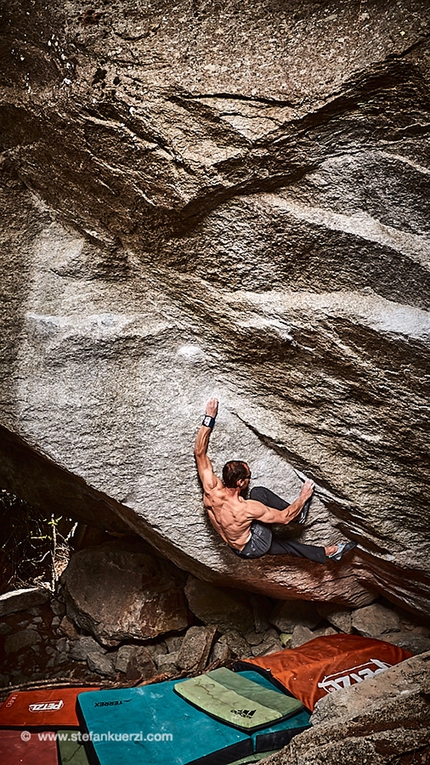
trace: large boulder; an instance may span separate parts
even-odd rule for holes
[[[91,633],[102,643],[108,646],[118,645],[121,641],[133,639],[146,640],[171,631],[184,629],[188,624],[187,610],[181,581],[176,580],[168,563],[134,546],[113,542],[94,548],[87,548],[73,555],[63,575],[68,616],[82,628]]]
[[[131,527],[183,568],[212,583],[245,588],[276,597],[328,601],[344,606],[367,606],[376,591],[414,611],[427,612],[430,587],[428,551],[426,389],[429,351],[428,182],[423,138],[428,104],[427,1],[397,3],[351,0],[276,4],[231,0],[213,13],[203,3],[131,0],[91,8],[79,0],[33,4],[28,0],[6,0],[3,6],[1,109],[2,159],[2,334],[4,351],[0,368],[0,483],[34,503],[119,530]],[[217,394],[222,404],[210,451],[217,471],[228,457],[248,459],[254,478],[291,500],[298,495],[303,474],[315,479],[318,489],[302,539],[317,545],[352,537],[360,547],[345,563],[323,566],[292,558],[240,561],[216,535],[204,512],[191,447],[208,396]]]
[[[358,609],[352,614],[352,626],[358,633],[367,637],[378,637],[393,632],[400,631],[400,618],[398,614],[392,610],[385,607],[378,603],[375,603],[366,607]]]

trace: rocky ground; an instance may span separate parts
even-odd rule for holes
[[[48,590],[28,589],[0,596],[0,653],[2,665],[0,680],[3,697],[12,687],[49,682],[133,684],[200,672],[209,666],[224,665],[237,658],[266,655],[286,647],[294,648],[317,636],[339,632],[376,637],[406,648],[416,655],[430,649],[430,624],[423,619],[395,609],[381,598],[368,606],[352,610],[322,603],[299,601],[280,601],[227,588],[220,588],[185,575],[168,562],[155,556],[141,541],[127,539],[85,548],[73,555],[54,596]],[[110,610],[110,624],[103,618],[103,608],[107,605]],[[172,592],[175,598],[176,610],[172,609]],[[142,571],[146,571],[147,581],[142,580]],[[156,577],[158,586],[150,588]],[[138,596],[141,608],[135,608]]]

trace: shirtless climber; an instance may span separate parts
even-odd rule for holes
[[[222,538],[240,558],[256,558],[266,554],[287,554],[297,557],[303,557],[323,564],[329,559],[339,562],[345,554],[357,546],[355,542],[350,542],[324,546],[305,545],[294,540],[276,537],[268,524],[286,524],[295,519],[300,523],[305,523],[315,484],[310,480],[305,481],[299,496],[293,503],[289,504],[268,489],[261,487],[254,487],[251,491],[249,500],[244,499],[242,495],[248,489],[251,473],[247,463],[240,461],[228,461],[223,469],[223,482],[214,474],[211,462],[207,454],[210,436],[218,410],[218,400],[213,398],[208,401],[202,425],[197,435],[194,449],[199,476],[204,489],[204,504],[212,525]]]

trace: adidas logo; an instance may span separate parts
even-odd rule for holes
[[[239,709],[237,710],[230,710],[231,714],[240,716],[241,717],[249,719],[252,718],[256,711],[255,709],[251,710],[243,709]]]

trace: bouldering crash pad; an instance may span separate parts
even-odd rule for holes
[[[32,691],[23,691],[11,693],[0,708],[0,727],[13,728],[43,728],[78,727],[79,723],[76,714],[76,701],[78,694],[86,692],[88,688],[77,687],[79,688],[48,689]]]
[[[302,701],[306,708],[312,711],[317,701],[328,693],[361,682],[367,678],[374,676],[411,656],[410,652],[387,642],[355,635],[344,635],[339,634],[315,638],[295,649],[287,649],[262,657],[258,657],[239,662],[235,666],[239,669],[258,667],[276,680],[294,696]]]
[[[301,709],[295,716],[252,733],[240,730],[213,718],[185,701],[174,689],[179,681],[167,681],[142,687],[85,693],[78,697],[78,712],[83,728],[88,734],[92,754],[96,756],[99,765],[135,765],[136,761],[144,761],[146,765],[218,765],[231,762],[258,752],[271,751],[281,748],[296,734],[309,727],[309,713]],[[240,674],[269,689],[274,687],[269,678],[263,677],[258,671],[252,670]]]
[[[266,727],[270,724],[284,720],[296,714],[303,706],[301,702],[274,689],[266,687],[261,684],[250,679],[242,674],[233,672],[225,668],[220,668],[197,677],[189,679],[174,686],[174,690],[187,701],[208,714],[241,730],[252,731]]]
[[[41,765],[58,765],[57,748],[55,737],[50,738],[51,731],[41,731],[37,733],[25,731],[15,730],[0,730],[0,760],[3,765]]]

